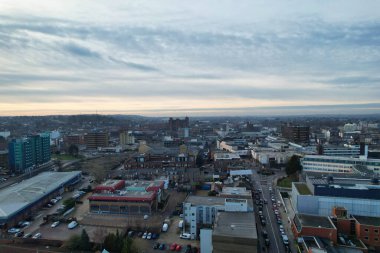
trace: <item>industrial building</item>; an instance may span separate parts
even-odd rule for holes
[[[81,172],[75,171],[70,172],[45,172],[4,189],[0,190],[0,223],[3,228],[11,227],[19,221],[24,219],[29,216],[35,211],[36,211],[56,196],[63,193],[66,187],[70,187],[81,180]]]

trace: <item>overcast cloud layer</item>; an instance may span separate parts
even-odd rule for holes
[[[85,113],[129,113],[151,115],[207,115],[222,114],[237,115],[255,113],[254,107],[324,105],[378,103],[380,94],[380,1],[310,1],[229,1],[225,0],[179,1],[50,1],[10,1],[0,1],[0,115],[26,115]],[[377,107],[368,113],[378,111]]]

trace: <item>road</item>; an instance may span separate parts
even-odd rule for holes
[[[280,177],[279,174],[268,176],[258,174],[253,169],[252,180],[255,189],[261,189],[260,198],[267,200],[267,204],[263,204],[263,214],[266,221],[266,225],[264,226],[261,225],[259,216],[258,215],[258,208],[256,204],[256,211],[255,209],[257,223],[258,227],[258,234],[261,247],[261,252],[271,252],[275,253],[282,252],[284,253],[287,252],[282,240],[279,229],[279,225],[275,216],[271,199],[271,195],[269,191],[269,187],[272,187],[274,193],[275,193],[275,189],[273,185],[274,179]],[[270,246],[268,248],[262,247],[264,245],[264,240],[262,234],[263,229],[267,231],[270,242]],[[277,194],[275,194],[276,203],[279,198]],[[284,216],[284,214],[281,215]]]

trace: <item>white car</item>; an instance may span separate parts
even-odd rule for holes
[[[146,239],[151,240],[152,238],[152,233],[148,233],[148,234],[146,238]]]
[[[78,223],[75,221],[73,221],[69,223],[68,226],[69,229],[72,229],[78,226]]]
[[[34,239],[38,239],[42,237],[41,233],[36,233],[32,238]]]
[[[147,237],[148,233],[146,232],[145,231],[142,237],[142,239],[147,239]]]
[[[61,222],[57,221],[53,223],[52,223],[51,227],[53,228],[57,227],[60,223]]]

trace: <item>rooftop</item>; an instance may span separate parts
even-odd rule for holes
[[[215,222],[213,233],[213,235],[220,236],[235,237],[242,238],[257,239],[257,235],[255,218],[253,212],[244,213],[236,212],[218,212]]]
[[[312,194],[310,190],[306,184],[302,183],[294,183],[294,184],[298,191],[301,195],[312,195]]]
[[[328,228],[332,229],[335,228],[335,227],[329,218],[324,216],[320,216],[301,214],[299,214],[294,217],[294,222],[296,223],[297,227],[298,230],[299,226],[304,227],[311,227]]]
[[[62,185],[81,174],[81,172],[77,171],[70,172],[44,172],[36,176],[6,188],[0,191],[0,218],[5,218],[24,208],[38,200],[54,191]]]
[[[354,217],[360,224],[374,226],[380,226],[380,218],[378,217],[372,217],[362,216],[354,215]]]
[[[199,196],[189,195],[184,202],[186,203],[190,203],[195,206],[202,205],[223,205],[224,207],[225,202],[225,198],[221,197],[202,196]]]
[[[249,191],[244,187],[223,187],[221,194],[222,195],[234,195],[249,196],[249,197],[251,196],[251,192]]]

